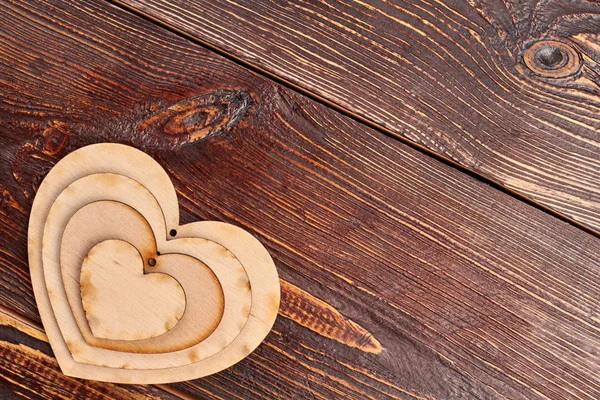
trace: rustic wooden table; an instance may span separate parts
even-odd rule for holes
[[[100,398],[463,399],[600,399],[600,120],[600,4],[592,1],[411,0],[320,1],[32,0],[4,0],[0,10],[0,398]],[[282,286],[280,316],[265,342],[246,359],[227,370],[203,379],[168,385],[120,385],[63,377],[43,331],[32,290],[27,257],[27,223],[35,191],[50,168],[69,152],[96,141],[130,144],[151,154],[170,174],[180,199],[182,221],[221,220],[247,229],[266,246],[277,264]]]

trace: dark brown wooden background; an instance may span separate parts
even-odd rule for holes
[[[594,399],[600,397],[600,199],[599,112],[600,5],[589,1],[512,2],[490,1],[364,1],[279,2],[127,0],[117,3],[104,1],[12,0],[0,3],[0,352],[0,398],[165,398],[484,399]],[[84,145],[103,141],[126,143],[149,152],[169,171],[179,195],[183,223],[205,219],[226,221],[248,229],[271,251],[282,279],[282,306],[272,333],[252,355],[230,369],[206,378],[172,385],[148,386],[118,385],[62,377],[41,327],[29,277],[26,242],[28,215],[35,192],[46,173],[63,156]],[[544,52],[531,54],[532,43],[542,42]],[[565,53],[576,64],[560,67]],[[566,71],[563,77],[552,76],[561,67]]]

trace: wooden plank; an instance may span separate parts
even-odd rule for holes
[[[182,223],[203,219],[227,221],[252,231],[271,252],[283,280],[281,310],[273,331],[252,355],[230,369],[210,377],[176,385],[179,391],[206,398],[496,398],[596,398],[600,396],[600,323],[598,319],[600,240],[333,111],[104,2],[6,1],[0,5],[0,75],[3,85],[0,106],[0,181],[4,195],[0,216],[2,303],[37,321],[25,256],[27,219],[33,193],[47,170],[69,152],[91,142],[110,141],[130,144],[149,152],[170,174],[180,199]]]
[[[165,25],[280,79],[394,135],[406,139],[598,232],[600,225],[600,123],[597,117],[600,107],[599,48],[600,4],[583,0],[565,2],[421,0],[406,2],[375,0],[349,2],[341,0],[308,1],[230,0],[203,1],[149,0],[115,0]],[[559,39],[565,43],[547,40],[536,47],[529,47],[535,40]],[[556,59],[542,58],[545,53],[556,55]],[[540,58],[549,62],[547,66],[536,61]],[[562,65],[569,54],[572,60]]]
[[[62,374],[53,355],[44,332],[37,327],[24,323],[0,309],[0,397],[5,400],[18,398],[54,400],[79,398],[86,399],[141,399],[178,399],[178,398],[154,386],[146,385],[118,385],[67,377]]]

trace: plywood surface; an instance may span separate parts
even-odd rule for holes
[[[182,393],[203,398],[342,398],[347,399],[596,398],[600,396],[599,362],[600,324],[598,317],[600,246],[598,239],[428,156],[160,28],[105,2],[27,1],[0,4],[0,77],[3,97],[0,101],[0,230],[1,303],[19,315],[39,322],[27,265],[27,222],[33,196],[43,177],[56,162],[83,145],[103,141],[120,142],[144,149],[168,171],[179,197],[182,224],[198,220],[218,220],[244,227],[266,246],[276,262],[282,285],[280,317],[263,345],[239,364],[218,374],[173,386]]]

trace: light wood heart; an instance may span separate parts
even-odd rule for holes
[[[52,169],[39,188],[31,213],[28,239],[30,266],[36,299],[51,345],[64,373],[76,377],[123,383],[162,383],[198,378],[226,368],[246,357],[266,336],[275,320],[279,304],[279,282],[276,269],[267,251],[253,236],[241,229],[221,222],[205,221],[179,226],[176,194],[170,179],[158,163],[142,152],[127,146],[112,144],[98,144],[82,148],[67,156]]]
[[[144,274],[144,262],[138,250],[128,242],[110,239],[99,243],[92,248],[84,259],[80,276],[81,297],[87,321],[94,337],[115,340],[135,340],[148,339],[169,332],[179,321],[184,313],[186,301],[183,289],[173,277],[162,273]]]

